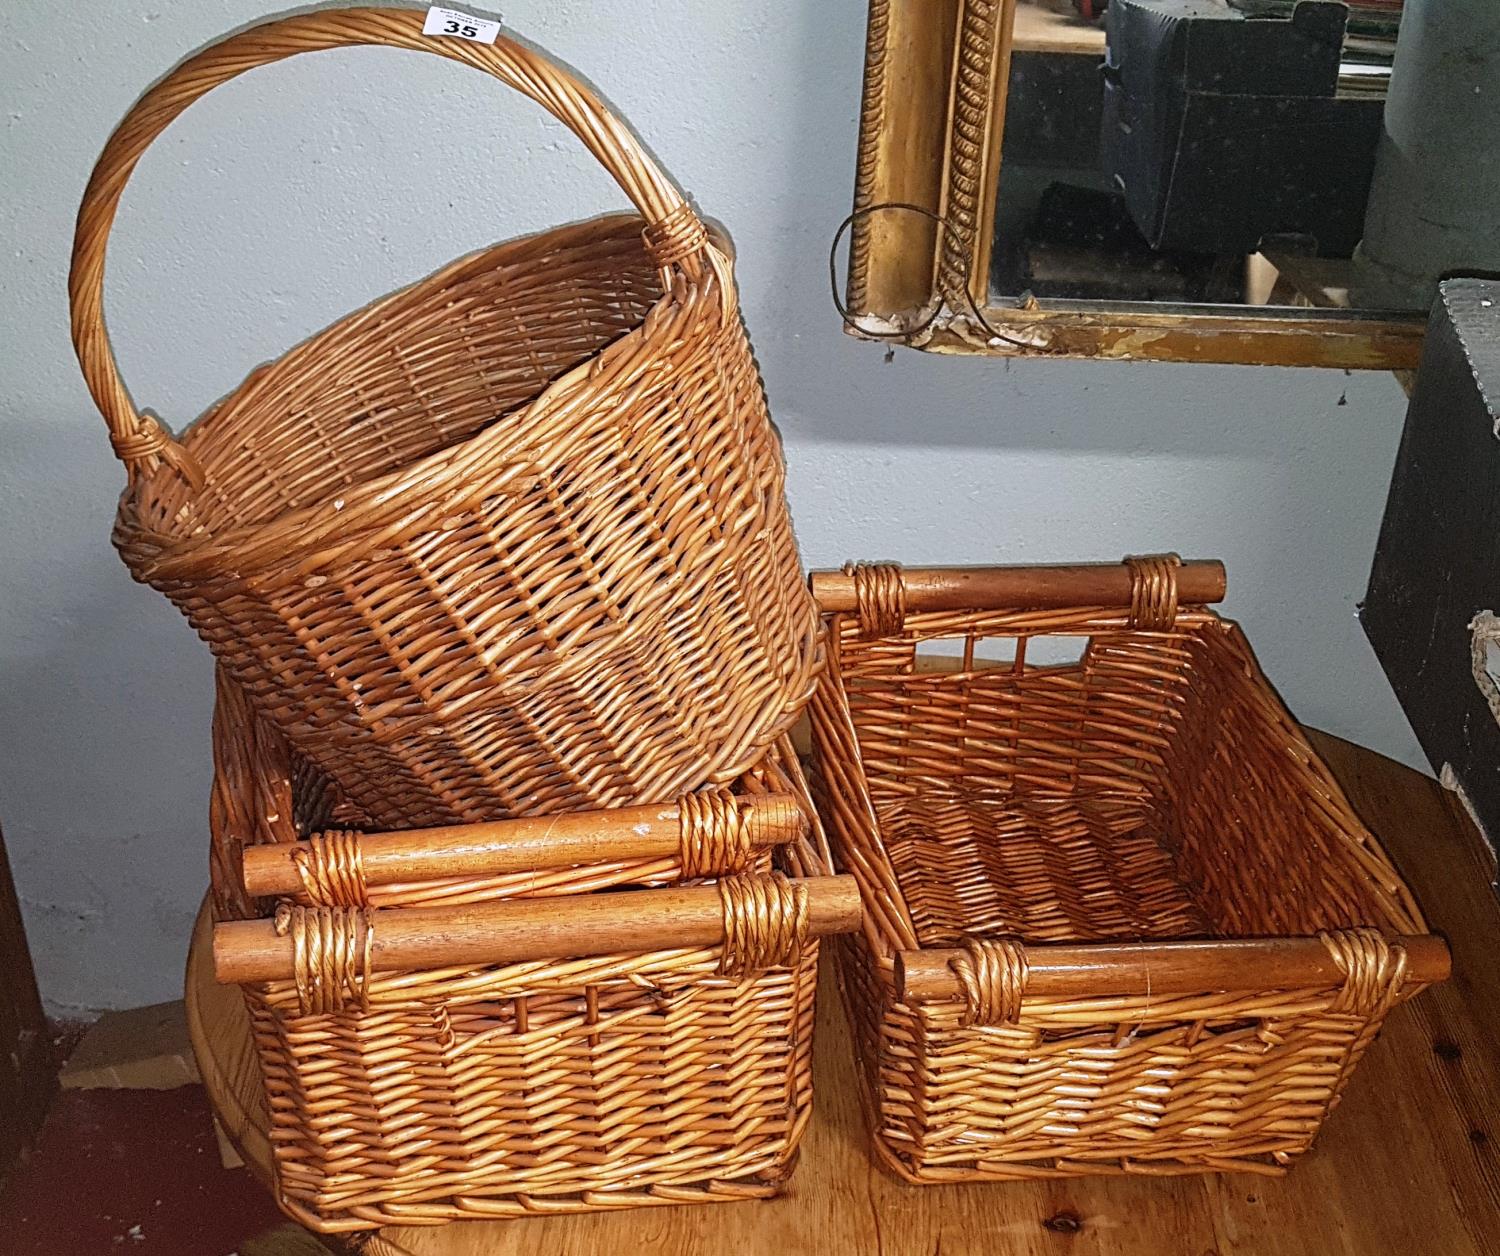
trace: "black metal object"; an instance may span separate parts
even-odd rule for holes
[[[1398,455],[1361,621],[1401,704],[1433,766],[1448,785],[1458,787],[1492,849],[1500,837],[1500,618],[1500,560],[1500,281],[1456,278],[1440,286]]]
[[[1108,9],[1102,147],[1103,164],[1124,194],[1135,222],[1152,247],[1214,252],[1252,253],[1267,235],[1310,235],[1323,255],[1348,256],[1360,239],[1384,102],[1336,96],[1347,8],[1330,0],[1303,0],[1288,19],[1252,18],[1221,0],[1113,0]]]

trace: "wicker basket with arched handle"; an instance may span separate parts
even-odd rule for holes
[[[666,798],[684,789],[736,779],[801,712],[819,663],[815,610],[803,584],[783,492],[784,464],[738,311],[728,254],[623,125],[557,64],[502,36],[492,46],[424,35],[420,11],[357,9],[301,14],[244,31],[190,58],[144,95],[107,142],[80,207],[70,285],[74,344],[128,479],[113,535],[132,573],[173,599],[261,712],[377,822],[391,827]],[[564,121],[613,177],[639,211],[547,231],[478,252],[346,318],[260,370],[177,438],[135,407],[120,378],[101,316],[107,239],[124,185],[145,148],[196,98],[243,71],[300,53],[375,44],[439,54],[491,74]]]

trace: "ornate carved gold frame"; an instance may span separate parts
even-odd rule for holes
[[[1326,308],[1241,307],[1228,312],[1209,307],[1090,304],[1088,308],[1000,307],[989,302],[988,269],[1017,0],[870,0],[867,45],[847,286],[847,331],[938,352],[1407,369],[1416,365],[1426,320]],[[923,211],[878,208],[896,203]]]

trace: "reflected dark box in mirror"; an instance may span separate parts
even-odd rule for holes
[[[1228,303],[1241,302],[1242,256],[1153,248],[1133,222],[1123,196],[1109,182],[1101,155],[1104,57],[1099,55],[1019,49],[1012,54],[1002,146],[1004,156],[991,259],[990,290],[1001,297],[1023,291],[1043,298]]]
[[[1267,236],[1292,235],[1311,239],[1320,255],[1348,257],[1360,239],[1384,102],[1338,94],[1348,8],[1343,3],[1303,0],[1284,18],[1252,18],[1221,0],[1113,0],[1107,12],[1108,53],[1104,69],[1103,166],[1124,195],[1133,220],[1153,249],[1253,253]]]
[[[1500,281],[1458,278],[1441,284],[1401,442],[1361,620],[1400,702],[1434,768],[1450,787],[1457,787],[1493,851],[1500,834],[1500,615],[1500,332]]]

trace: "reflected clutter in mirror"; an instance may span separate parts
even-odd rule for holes
[[[1400,16],[1398,0],[1017,0],[990,263],[989,294],[994,306],[1066,308],[1081,303],[1379,309],[1388,304],[1362,288],[1355,271]]]

